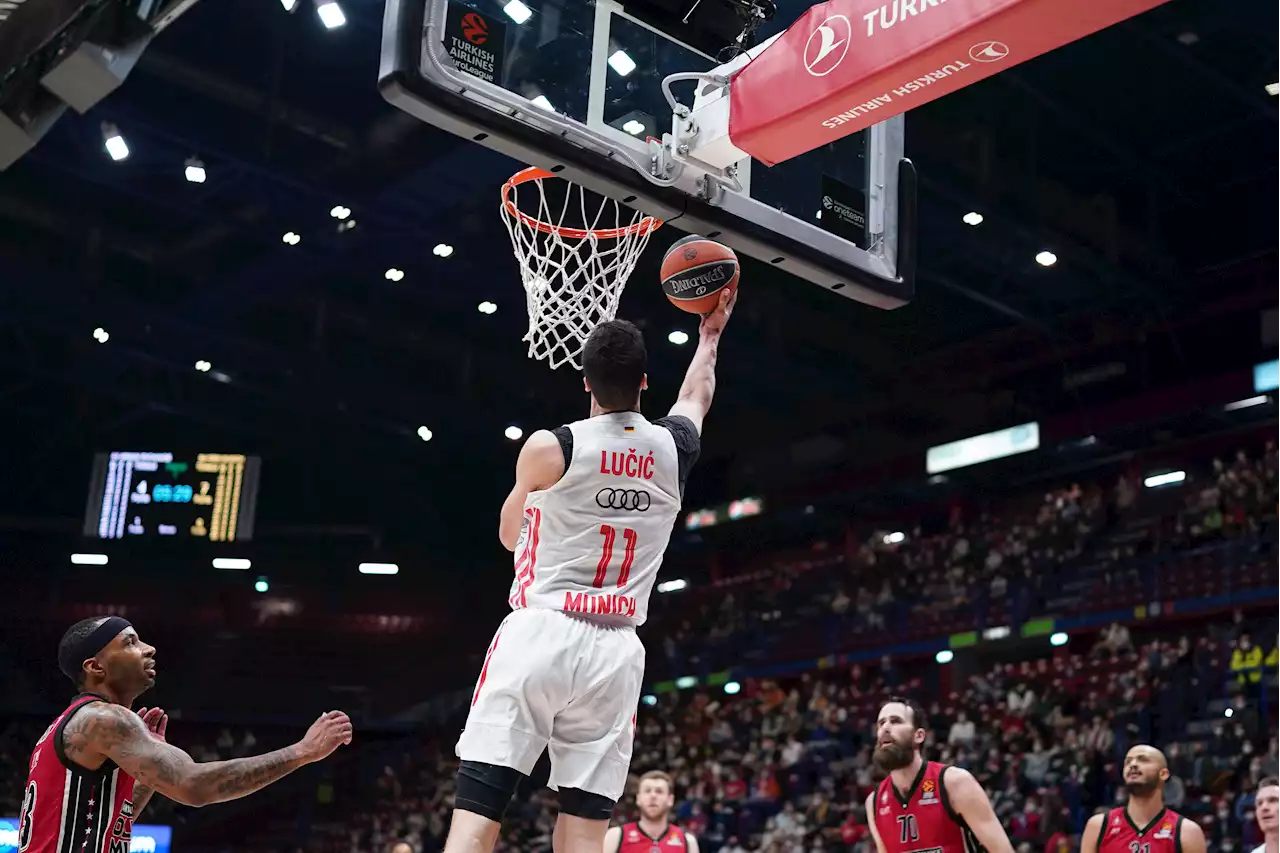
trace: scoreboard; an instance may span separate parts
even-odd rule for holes
[[[99,539],[148,539],[163,538],[205,540],[213,542],[245,541],[252,538],[261,459],[240,454],[214,453],[177,454],[169,452],[119,451],[95,455],[83,535]]]

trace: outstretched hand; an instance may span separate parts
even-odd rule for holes
[[[719,301],[715,309],[708,313],[702,315],[699,328],[700,335],[718,335],[723,331],[735,306],[738,294],[738,288],[734,287],[731,290],[727,288],[721,292]]]
[[[348,745],[352,742],[353,727],[348,715],[340,711],[330,711],[321,715],[311,726],[299,744],[305,759],[310,762],[319,761],[327,757],[341,745]]]
[[[167,743],[166,736],[168,717],[162,708],[151,708],[143,707],[138,710],[138,715],[142,720],[150,733],[152,738],[163,743]]]

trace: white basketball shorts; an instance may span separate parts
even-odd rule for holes
[[[576,788],[618,801],[624,792],[632,752],[636,717],[645,666],[645,650],[634,629],[603,625],[558,611],[526,609],[513,611],[498,628],[488,650],[474,693],[469,716],[456,748],[458,758],[509,767],[529,776],[544,749],[549,748],[551,763],[550,785],[553,789]]]

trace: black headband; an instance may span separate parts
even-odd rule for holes
[[[59,668],[66,676],[74,681],[78,681],[83,671],[83,662],[87,659],[94,657],[117,635],[123,630],[132,626],[128,620],[118,616],[109,616],[90,634],[63,647],[59,653]]]

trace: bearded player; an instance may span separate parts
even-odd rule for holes
[[[17,849],[26,853],[113,853],[129,849],[132,826],[155,792],[192,807],[244,797],[274,782],[303,765],[323,759],[352,738],[352,724],[345,714],[335,711],[321,715],[299,743],[271,753],[226,761],[195,763],[187,753],[166,743],[167,716],[160,708],[130,710],[136,699],[156,682],[155,648],[143,642],[127,620],[113,616],[82,620],[66,631],[58,650],[59,669],[73,681],[79,693],[45,731],[32,754],[19,824]]]
[[[1126,755],[1123,766],[1124,781],[1130,796],[1124,807],[1095,814],[1089,819],[1081,836],[1080,853],[1206,853],[1206,844],[1202,829],[1194,820],[1188,820],[1165,807],[1163,795],[1164,785],[1170,774],[1165,757],[1161,751],[1148,745],[1139,744],[1131,748]]]
[[[981,785],[966,769],[924,760],[920,751],[926,738],[925,719],[922,709],[907,699],[893,697],[880,710],[876,724],[876,746],[872,758],[877,769],[887,775],[865,802],[869,825],[879,853],[909,853],[914,850],[935,853],[970,853],[980,846],[989,853],[1012,853],[1012,846]]]
[[[640,778],[636,795],[636,804],[640,813],[640,820],[609,829],[605,836],[603,853],[650,853],[655,849],[672,853],[700,853],[696,837],[670,822],[670,815],[675,803],[673,781],[669,775],[660,771],[649,771]]]
[[[1259,782],[1255,797],[1255,816],[1264,837],[1264,843],[1253,850],[1252,853],[1280,853],[1280,781],[1275,777],[1266,777]]]
[[[670,415],[651,423],[640,414],[640,395],[647,387],[645,346],[640,332],[630,322],[603,322],[588,337],[583,350],[584,387],[591,394],[590,417],[553,430],[534,432],[519,453],[514,486],[501,511],[499,538],[515,555],[515,576],[508,603],[513,608],[492,639],[473,695],[470,713],[456,750],[460,763],[453,817],[444,853],[491,853],[505,809],[521,778],[529,774],[545,748],[550,754],[549,786],[558,790],[560,810],[552,840],[556,853],[600,853],[611,814],[626,785],[646,655],[634,629],[645,621],[648,600],[681,505],[686,478],[699,453],[702,424],[713,399],[718,345],[738,292],[725,289],[715,310],[701,318],[698,345]]]

